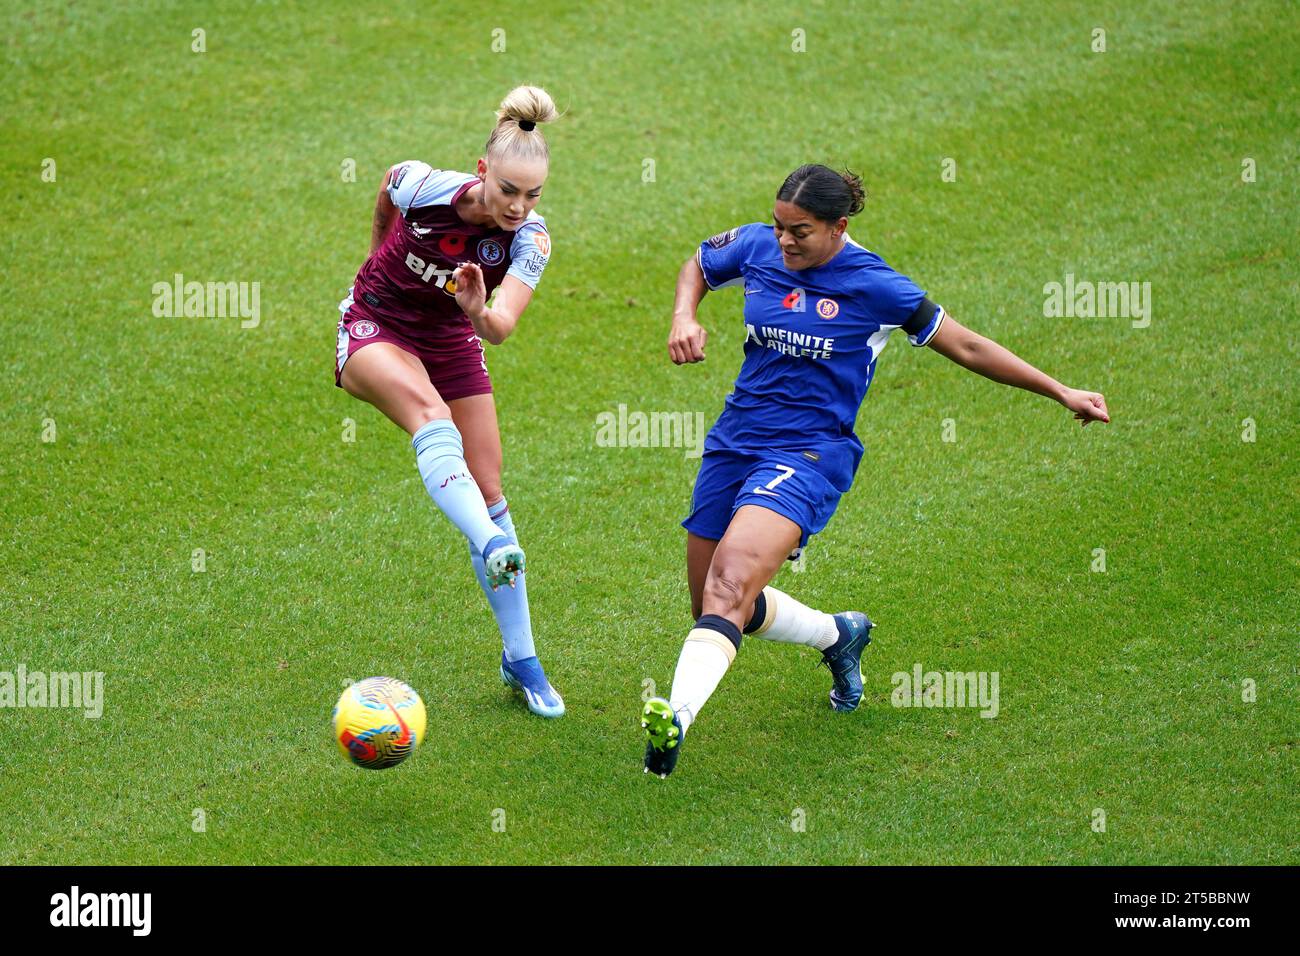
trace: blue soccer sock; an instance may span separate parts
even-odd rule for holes
[[[480,550],[471,545],[470,553],[477,579],[489,602],[499,627],[507,660],[513,662],[536,656],[526,590],[526,573],[517,574],[514,587],[503,586],[493,592],[487,581],[484,561]],[[487,510],[496,527],[514,543],[518,542],[506,499],[502,499]]]
[[[501,532],[489,515],[481,491],[470,474],[464,458],[462,437],[450,419],[434,419],[417,430],[412,440],[417,459],[417,467],[428,492],[436,504],[479,552]]]

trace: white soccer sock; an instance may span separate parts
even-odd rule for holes
[[[684,734],[725,674],[736,653],[736,649],[727,638],[715,630],[696,628],[691,631],[683,645],[674,675],[669,702],[681,721]]]
[[[823,651],[835,644],[839,637],[839,631],[832,615],[808,607],[786,594],[768,585],[763,591],[766,607],[764,620],[757,629],[748,633],[755,637],[766,640],[810,646]]]

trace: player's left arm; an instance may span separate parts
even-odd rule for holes
[[[997,382],[1027,390],[1055,400],[1073,412],[1075,417],[1085,426],[1092,421],[1110,422],[1103,394],[1069,388],[1023,360],[1001,345],[963,326],[947,314],[937,330],[927,344],[936,351],[958,364]]]
[[[499,287],[491,307],[487,305],[486,287],[481,267],[475,263],[466,262],[461,264],[453,273],[458,304],[482,339],[494,345],[499,345],[511,334],[533,295],[533,290],[526,283],[511,275],[506,276]]]

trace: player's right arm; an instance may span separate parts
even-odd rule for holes
[[[708,287],[696,256],[692,255],[682,266],[678,275],[672,324],[668,341],[668,348],[671,359],[676,365],[704,361],[704,348],[707,338],[707,332],[697,320],[698,305],[707,291]]]
[[[725,286],[742,284],[749,242],[757,230],[770,229],[762,224],[749,224],[718,234],[702,242],[693,256],[684,263],[679,272],[672,324],[668,344],[670,357],[677,365],[703,361],[707,333],[697,320],[698,305],[707,291]]]
[[[399,211],[392,201],[389,190],[392,174],[395,167],[390,167],[385,174],[377,196],[372,225],[372,234],[370,246],[370,255],[373,255],[383,242]]]

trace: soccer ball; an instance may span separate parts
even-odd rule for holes
[[[341,695],[333,711],[333,728],[336,741],[343,755],[355,765],[369,769],[383,769],[397,765],[406,759],[423,740],[426,728],[426,710],[420,696],[404,682],[388,677],[373,677],[351,684]]]

